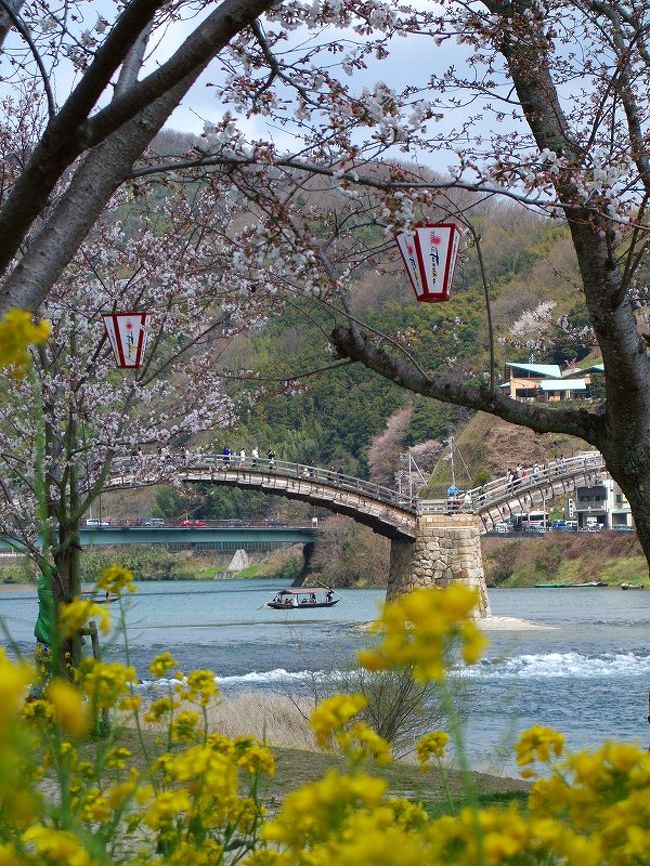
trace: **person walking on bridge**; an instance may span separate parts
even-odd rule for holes
[[[276,468],[276,456],[275,451],[271,448],[268,452],[268,467],[270,471]]]
[[[257,447],[253,447],[251,454],[252,462],[252,468],[257,470],[259,459],[259,453]]]

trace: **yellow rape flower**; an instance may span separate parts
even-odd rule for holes
[[[11,843],[0,844],[0,866],[16,866],[21,862],[18,856],[15,846]]]
[[[358,764],[369,758],[373,760],[380,766],[386,766],[392,762],[392,756],[390,744],[365,722],[357,720],[348,731],[339,732],[336,736],[336,741],[344,753],[353,764]]]
[[[310,725],[315,734],[317,742],[323,749],[331,746],[332,736],[335,731],[341,728],[363,709],[367,704],[367,699],[360,694],[355,693],[351,694],[342,694],[334,695],[321,701],[311,714]]]
[[[110,630],[110,615],[105,608],[89,600],[77,598],[68,603],[60,603],[59,608],[59,626],[62,638],[70,638],[88,623],[90,619],[97,617],[99,621],[99,627],[103,634],[108,634]]]
[[[134,667],[115,662],[111,663],[103,662],[92,659],[83,659],[76,673],[76,678],[83,693],[89,696],[97,707],[104,708],[114,707],[122,697],[129,692],[132,686],[136,681],[136,672]]]
[[[421,738],[417,744],[416,751],[418,760],[423,771],[428,770],[432,758],[440,759],[444,757],[446,748],[449,741],[449,735],[443,731],[434,731],[426,734]]]
[[[207,736],[206,744],[213,750],[222,754],[228,757],[234,757],[236,752],[234,740],[222,734],[213,732]]]
[[[171,781],[187,782],[191,784],[200,779],[204,791],[216,797],[227,798],[236,796],[237,790],[237,774],[235,766],[230,759],[204,745],[197,745],[187,749],[182,753],[165,756],[164,771],[167,778]]]
[[[627,774],[644,763],[648,764],[648,752],[631,743],[618,743],[610,741],[606,741],[601,750],[604,760],[616,773]]]
[[[199,669],[191,672],[187,677],[185,681],[176,687],[176,691],[182,699],[191,701],[202,706],[207,706],[210,701],[218,692],[215,676],[212,671]]]
[[[360,773],[348,776],[330,770],[323,779],[306,785],[288,794],[276,819],[265,825],[262,832],[262,838],[273,842],[286,844],[295,850],[319,840],[327,839],[338,831],[347,817],[360,809],[374,809],[380,804],[386,792],[387,784],[385,780]]]
[[[184,840],[177,844],[171,852],[165,857],[164,866],[199,866],[211,866],[222,861],[223,847],[213,839],[207,838],[194,843]]]
[[[76,737],[82,736],[88,732],[90,722],[88,714],[88,708],[78,690],[70,683],[61,679],[56,679],[49,684],[45,692],[45,697],[52,707],[54,717],[65,731]]]
[[[25,719],[29,721],[39,721],[47,724],[54,720],[54,709],[51,703],[43,699],[31,700],[24,705],[22,709],[22,714]]]
[[[114,565],[103,570],[97,583],[97,588],[120,596],[124,590],[135,593],[136,589],[133,579],[132,572],[118,565]]]
[[[28,358],[27,348],[32,344],[41,344],[47,340],[51,331],[51,324],[46,320],[34,324],[31,312],[11,307],[0,320],[0,370],[9,367],[14,367],[14,376],[22,377]]]
[[[251,775],[258,774],[263,774],[272,778],[275,773],[275,760],[273,755],[269,749],[257,743],[251,743],[237,758],[236,762],[238,766],[244,769]]]
[[[559,757],[563,751],[565,739],[564,735],[551,728],[540,726],[533,726],[522,734],[515,747],[517,763],[523,766],[534,763],[536,761],[547,762],[551,760],[551,756]]]
[[[185,789],[179,788],[172,791],[163,791],[156,796],[144,815],[144,821],[151,829],[156,830],[172,821],[179,813],[189,811],[191,807],[191,801],[188,793]]]
[[[153,659],[149,666],[150,671],[153,676],[158,679],[165,677],[168,672],[177,666],[177,662],[168,651],[164,651]]]
[[[291,866],[293,859],[287,852],[280,852],[274,849],[261,849],[246,857],[240,862],[240,866]]]
[[[177,714],[172,723],[170,732],[172,742],[179,743],[190,743],[194,742],[199,734],[198,729],[200,718],[197,712],[189,710],[183,710]]]
[[[92,866],[93,861],[89,853],[84,849],[80,840],[72,833],[38,825],[27,829],[23,835],[23,841],[31,847],[49,863],[70,866]]]
[[[156,699],[152,702],[144,716],[144,720],[151,724],[159,723],[165,716],[170,715],[180,706],[180,703],[167,696]]]
[[[537,780],[531,789],[528,800],[529,809],[537,816],[541,818],[552,816],[562,811],[568,806],[571,790],[566,780],[554,774],[548,777]]]
[[[424,866],[432,863],[429,853],[429,843],[425,836],[411,832],[402,827],[385,823],[385,819],[390,818],[390,811],[384,812],[380,809],[369,813],[359,812],[351,816],[341,837],[328,840],[323,851],[325,863],[335,863],[339,866]]]
[[[104,796],[98,788],[93,788],[87,793],[85,802],[82,809],[82,817],[87,821],[94,823],[103,823],[107,821],[111,818],[113,811],[110,801]]]
[[[128,695],[120,700],[118,707],[121,711],[130,712],[138,712],[142,704],[142,698],[138,695]]]
[[[152,797],[153,793],[151,788],[148,786],[139,787],[139,772],[134,768],[129,769],[128,780],[111,785],[104,793],[113,811],[124,808],[128,802],[134,797],[142,804]]]
[[[132,755],[131,751],[124,747],[117,746],[110,750],[106,757],[106,763],[105,765],[107,769],[123,769],[125,766],[127,761]]]
[[[471,617],[479,601],[478,592],[459,584],[452,584],[445,588],[418,589],[403,595],[385,605],[381,618],[375,625],[374,630],[382,635],[383,641],[377,648],[360,651],[359,658],[361,665],[371,671],[382,670],[392,667],[412,667],[414,681],[421,682],[443,679],[449,648],[459,642],[464,661],[468,664],[477,662],[488,642]]]
[[[4,650],[0,647],[0,735],[5,731],[11,718],[21,710],[24,699],[26,687],[33,678],[34,672],[31,666],[23,662],[15,663],[9,660]]]

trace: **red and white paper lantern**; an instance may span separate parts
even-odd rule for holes
[[[396,234],[397,243],[418,301],[425,302],[440,302],[449,300],[451,287],[460,241],[461,233],[456,225],[440,223],[415,226],[413,230]]]
[[[118,367],[124,369],[135,369],[141,366],[146,346],[148,325],[151,319],[151,314],[147,312],[114,312],[102,314],[108,336]]]

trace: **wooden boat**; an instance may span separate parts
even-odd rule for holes
[[[581,588],[608,587],[607,583],[603,581],[588,581],[590,582],[576,583],[537,583],[533,586],[536,588]]]
[[[536,588],[571,588],[576,585],[565,583],[537,583],[533,586]]]
[[[327,588],[318,589],[310,588],[291,588],[282,590],[276,594],[272,601],[267,602],[265,606],[275,609],[284,610],[297,610],[332,607],[340,601],[341,597],[335,597],[333,591]]]

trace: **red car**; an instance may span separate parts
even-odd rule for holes
[[[196,519],[187,519],[179,522],[179,527],[191,527],[195,528],[202,527],[207,527],[208,525],[207,521]]]

